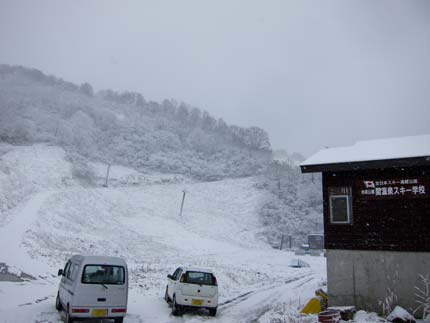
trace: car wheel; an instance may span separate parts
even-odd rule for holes
[[[172,307],[172,314],[175,316],[181,316],[182,314],[182,310],[181,306],[176,303],[176,298],[177,297],[173,296]]]
[[[123,323],[124,318],[122,317],[120,318],[115,318],[114,321],[116,323]]]
[[[65,319],[65,323],[73,323],[74,319],[73,321],[73,318],[70,317],[70,312],[69,305],[67,305],[67,309]]]
[[[217,308],[209,308],[209,315],[212,316],[216,316],[217,310]]]
[[[166,286],[165,294],[164,298],[167,303],[171,302],[170,301],[170,299],[168,295],[168,287]]]
[[[59,293],[57,293],[56,301],[55,303],[55,307],[57,311],[61,311],[63,309],[61,303],[59,295]]]

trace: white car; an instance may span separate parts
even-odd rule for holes
[[[181,315],[186,308],[204,308],[208,309],[211,316],[215,316],[217,311],[218,303],[218,286],[216,278],[213,272],[209,269],[194,267],[180,267],[171,275],[167,275],[168,281],[165,293],[165,301],[171,304],[173,315]]]
[[[128,274],[126,262],[120,258],[115,257],[87,256],[75,255],[69,259],[64,268],[58,271],[58,275],[62,276],[56,300],[56,310],[65,312],[65,322],[70,323],[76,320],[80,320],[99,318],[113,319],[117,323],[122,323],[127,311],[128,289]]]

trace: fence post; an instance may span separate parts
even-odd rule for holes
[[[108,181],[110,169],[111,165],[109,164],[108,164],[106,176],[105,181],[104,187],[108,187]]]
[[[186,194],[186,190],[183,190],[183,195],[180,211],[180,217],[182,217],[184,202]]]
[[[283,233],[281,240],[280,248],[279,248],[281,251],[284,243],[284,235]]]

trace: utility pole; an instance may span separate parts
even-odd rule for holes
[[[184,188],[183,193],[182,201],[180,211],[180,217],[182,217],[184,203],[186,194],[186,190]]]
[[[108,187],[108,182],[109,174],[111,165],[109,162],[107,169],[107,171],[105,181],[104,187]]]

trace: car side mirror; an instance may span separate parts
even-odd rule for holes
[[[173,276],[169,274],[168,273],[167,278],[173,280]]]
[[[59,269],[58,272],[58,276],[63,276],[64,274],[63,269]]]

